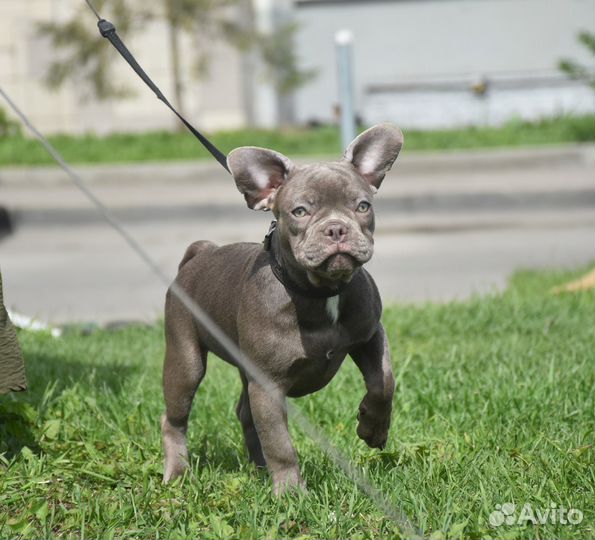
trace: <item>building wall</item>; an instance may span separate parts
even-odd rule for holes
[[[116,79],[135,92],[131,99],[99,102],[85,97],[81,85],[69,83],[59,90],[51,91],[41,82],[44,73],[55,54],[47,40],[39,37],[36,28],[38,21],[64,20],[72,14],[74,9],[80,10],[80,3],[69,0],[29,0],[25,1],[0,1],[0,18],[3,22],[3,30],[0,34],[0,80],[5,89],[27,113],[44,133],[66,132],[71,133],[125,131],[137,131],[174,128],[178,121],[153,94],[119,56],[107,41],[100,42],[108,54],[114,55]],[[211,66],[208,78],[199,81],[191,76],[194,40],[187,38],[182,41],[182,52],[186,111],[190,120],[205,130],[243,127],[246,119],[242,84],[241,57],[233,48],[219,42],[202,43],[209,47]],[[173,88],[168,51],[169,44],[166,24],[154,23],[132,38],[122,36],[145,70],[168,97],[173,98]],[[96,32],[96,22],[91,12],[81,11],[88,15],[89,28]]]
[[[236,128],[249,124],[272,128],[282,120],[281,108],[292,109],[299,124],[310,120],[333,121],[337,98],[334,35],[339,29],[350,28],[355,36],[354,62],[358,110],[368,124],[388,119],[406,126],[427,128],[474,123],[499,123],[512,116],[532,118],[564,112],[594,111],[593,94],[583,85],[567,81],[555,68],[560,57],[567,56],[593,66],[593,61],[575,39],[580,28],[593,30],[595,23],[595,3],[590,0],[293,0],[294,14],[302,26],[296,37],[296,48],[304,67],[318,69],[318,77],[297,92],[293,107],[281,106],[255,55],[242,56],[228,45],[203,40],[201,46],[208,46],[212,64],[208,76],[200,81],[190,76],[195,40],[184,38],[182,48],[186,111],[190,120],[205,130]],[[132,99],[102,102],[85,98],[81,85],[70,83],[58,91],[47,90],[41,78],[55,54],[46,40],[37,36],[36,23],[45,20],[63,20],[82,7],[78,0],[0,1],[3,30],[0,34],[0,82],[44,132],[94,133],[172,129],[178,121],[152,94],[105,40],[97,51],[114,56],[117,80],[135,92]],[[171,99],[173,92],[166,25],[156,23],[126,41],[148,73]],[[256,26],[265,32],[276,21],[290,17],[292,0],[244,0],[240,18],[251,12]],[[484,77],[489,91],[483,96],[475,96],[469,88]],[[83,8],[90,30],[96,31],[94,16]]]
[[[364,2],[345,1],[296,0],[297,16],[301,26],[297,46],[303,66],[319,70],[318,79],[299,91],[296,97],[297,121],[333,121],[333,109],[337,102],[335,55],[333,37],[336,31],[347,28],[354,33],[354,60],[355,86],[358,110],[368,123],[390,120],[412,127],[430,128],[473,123],[498,124],[513,116],[532,118],[566,112],[592,112],[595,106],[592,92],[583,85],[568,81],[558,72],[557,64],[561,57],[571,57],[593,67],[593,60],[575,38],[581,29],[593,31],[595,24],[595,3],[590,0],[371,0]],[[474,83],[485,80],[488,84],[488,92],[477,96],[470,90]]]

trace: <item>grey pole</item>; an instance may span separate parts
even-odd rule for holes
[[[341,136],[342,149],[343,151],[355,137],[356,133],[355,103],[353,87],[352,52],[353,34],[349,29],[339,31],[335,34],[335,38],[337,58],[339,95]]]

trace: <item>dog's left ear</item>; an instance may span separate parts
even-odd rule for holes
[[[272,150],[255,147],[241,147],[232,151],[227,158],[227,164],[233,176],[239,191],[243,194],[249,207],[255,210],[270,210],[277,189],[286,179],[295,166],[286,156]]]
[[[379,124],[363,132],[349,145],[344,154],[344,159],[350,162],[375,190],[379,188],[386,174],[390,170],[400,151],[403,144],[403,135],[399,127],[389,124]]]

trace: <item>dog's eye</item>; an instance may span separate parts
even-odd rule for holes
[[[361,201],[358,206],[357,208],[357,212],[364,213],[368,211],[370,209],[371,205],[371,204],[366,201]]]
[[[292,214],[296,217],[298,218],[305,217],[308,213],[306,209],[304,207],[300,206],[292,210]]]

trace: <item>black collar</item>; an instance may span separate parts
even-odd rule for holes
[[[281,284],[289,291],[297,295],[309,298],[324,299],[338,295],[343,291],[347,283],[341,283],[337,288],[325,287],[317,287],[313,286],[306,289],[297,284],[288,274],[287,272],[279,262],[275,253],[275,249],[273,239],[273,235],[276,229],[277,221],[273,220],[263,242],[263,247],[265,251],[269,253],[270,265],[272,272]]]

